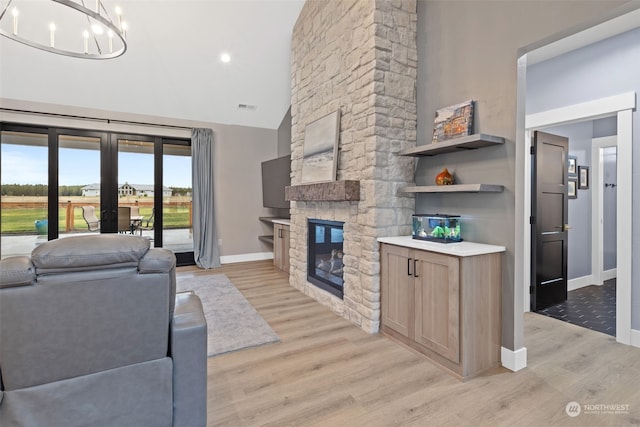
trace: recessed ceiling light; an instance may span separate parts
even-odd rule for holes
[[[231,58],[229,54],[227,53],[222,53],[220,56],[220,58],[223,63],[227,63],[230,62]]]

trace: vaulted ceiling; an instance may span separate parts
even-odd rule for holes
[[[128,50],[122,57],[108,60],[78,59],[57,55],[17,43],[0,36],[0,97],[4,98],[182,119],[274,129],[278,128],[290,104],[290,50],[292,30],[305,0],[117,0],[102,0],[104,7],[112,11],[117,3],[122,9],[129,26],[127,34]],[[28,14],[49,0],[13,0],[12,6],[21,7],[20,27],[26,31]],[[219,57],[224,51],[230,55],[231,61],[224,64]],[[6,15],[1,24],[4,30],[12,22]],[[46,32],[47,17],[40,17]],[[0,0],[0,7],[4,8],[8,0]]]

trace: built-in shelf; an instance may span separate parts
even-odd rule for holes
[[[285,221],[288,221],[289,219],[290,218],[276,217],[259,217],[258,219],[263,222],[270,223]]]
[[[360,181],[352,180],[343,180],[341,181],[335,181],[289,186],[285,187],[285,199],[288,201],[360,201]]]
[[[457,184],[455,185],[429,186],[415,186],[401,187],[398,191],[402,193],[498,193],[502,192],[504,187],[502,185],[482,184]]]
[[[262,236],[258,236],[258,238],[259,240],[267,243],[273,245],[274,241],[274,236],[272,235],[264,235]]]
[[[416,157],[431,156],[448,153],[458,152],[463,151],[496,145],[504,144],[504,138],[480,133],[463,137],[457,138],[451,140],[423,145],[404,150],[398,153],[399,155]]]
[[[285,223],[291,220],[290,219],[281,217],[271,216],[263,216],[258,218],[259,220],[272,226],[276,223]],[[259,240],[268,244],[273,245],[274,243],[274,235],[261,235],[257,237]]]

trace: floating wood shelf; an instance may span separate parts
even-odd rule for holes
[[[446,141],[428,144],[404,150],[398,153],[399,155],[416,157],[431,156],[448,153],[464,151],[471,149],[475,149],[488,146],[504,144],[504,138],[480,133]]]
[[[502,185],[482,184],[458,184],[456,185],[428,186],[415,186],[401,187],[398,191],[402,193],[498,193],[502,192],[504,188]]]
[[[285,199],[288,201],[360,201],[360,181],[350,180],[344,180],[342,181],[336,181],[308,184],[289,186],[285,187]]]

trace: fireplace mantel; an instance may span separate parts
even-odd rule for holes
[[[360,201],[360,181],[352,180],[343,180],[341,181],[336,181],[287,186],[285,189],[285,199],[288,201]]]

